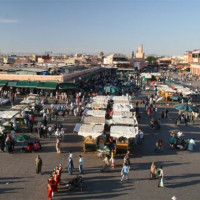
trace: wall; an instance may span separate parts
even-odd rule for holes
[[[71,79],[74,78],[78,77],[85,74],[93,72],[98,71],[102,68],[100,67],[95,67],[93,68],[92,68],[76,72],[70,74],[57,76],[45,75],[25,75],[7,74],[0,74],[0,80],[9,80],[26,81],[34,81],[51,82],[63,82]]]

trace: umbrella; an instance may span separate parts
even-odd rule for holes
[[[18,136],[14,139],[18,142],[23,142],[31,139],[30,138],[30,137],[26,135],[22,135],[22,134]]]
[[[182,104],[178,104],[174,105],[174,108],[181,111],[188,112],[194,112],[198,113],[199,111],[199,109],[198,108],[186,103]]]
[[[114,86],[105,86],[104,89],[105,92],[110,93],[112,94],[117,93],[119,92],[119,88],[118,88]]]

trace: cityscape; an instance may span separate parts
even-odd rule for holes
[[[0,159],[1,174],[0,181],[0,200],[10,199],[15,200],[33,199],[44,200],[89,200],[108,199],[119,200],[124,199],[147,200],[198,200],[200,177],[199,169],[200,139],[200,50],[198,34],[200,29],[194,19],[198,19],[200,2],[196,0],[164,0],[57,0],[1,0],[0,5],[0,28],[2,36],[0,40]]]

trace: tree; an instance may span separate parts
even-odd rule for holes
[[[156,57],[152,56],[148,56],[145,60],[146,62],[147,60],[149,64],[152,64],[157,60]]]
[[[104,53],[102,52],[100,52],[99,56],[102,57],[104,56]]]

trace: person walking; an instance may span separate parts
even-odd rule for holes
[[[71,157],[69,157],[68,166],[67,165],[68,169],[68,172],[71,176],[73,173],[73,161]]]
[[[160,166],[160,169],[159,172],[160,170],[159,177],[158,187],[164,187],[164,172],[163,171],[162,166]]]
[[[168,118],[168,113],[169,111],[166,107],[165,112],[165,118]]]
[[[42,172],[42,160],[38,154],[35,160],[35,165],[36,173],[39,174],[39,173],[42,174],[41,170]]]
[[[103,167],[101,170],[102,173],[104,171],[110,166],[109,161],[108,155],[107,154],[103,161],[104,162]]]
[[[124,179],[125,177],[127,181],[128,179],[128,175],[130,167],[126,164],[128,163],[124,163],[122,168],[121,173],[122,177],[121,178],[121,183]]]
[[[80,174],[83,174],[83,169],[84,159],[81,154],[80,156],[79,154],[79,170]]]
[[[150,180],[157,178],[156,177],[156,166],[155,162],[152,162],[150,170]]]
[[[64,128],[61,128],[60,134],[62,142],[64,141],[64,135],[65,133]]]
[[[56,149],[57,153],[61,153],[60,148],[60,139],[58,137],[56,140]]]
[[[194,149],[194,145],[196,145],[194,137],[193,139],[190,139],[188,145],[188,149],[189,151],[193,151]]]

